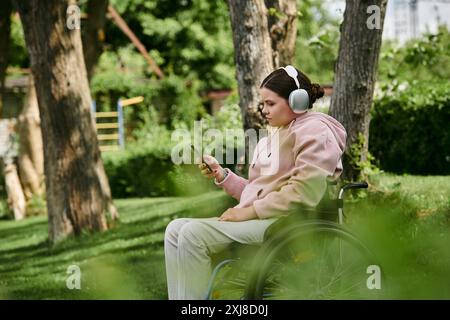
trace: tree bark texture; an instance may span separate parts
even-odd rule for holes
[[[273,63],[275,68],[283,67],[287,65],[292,64],[295,60],[295,48],[297,32],[297,5],[296,0],[264,0],[268,11],[268,28],[271,40]]]
[[[268,30],[267,11],[263,0],[246,1],[234,0],[227,0],[229,5],[235,55],[235,59],[240,99],[240,106],[244,121],[244,129],[254,128],[258,129],[263,127],[265,120],[258,110],[259,98],[259,88],[262,81],[269,73],[273,71],[272,52]]]
[[[14,215],[14,220],[21,220],[25,218],[26,208],[26,202],[25,198],[19,178],[16,165],[13,163],[5,163],[4,165],[3,172],[5,180],[6,189],[8,197],[8,206],[12,211]]]
[[[106,18],[106,13],[109,0],[89,0],[87,6],[87,13],[88,17],[83,26],[85,30],[82,38],[83,42],[83,49],[86,66],[88,77],[88,79],[91,79],[100,56],[103,50],[103,45],[105,36],[104,29]]]
[[[44,155],[40,122],[38,103],[33,79],[30,74],[28,90],[24,105],[18,120],[19,150],[18,164],[19,168],[20,178],[25,196],[27,201],[31,199],[33,195],[38,196],[42,196],[44,189]]]
[[[80,234],[82,230],[93,231],[107,230],[105,213],[112,205],[109,186],[100,155],[94,123],[91,113],[91,99],[82,49],[80,30],[66,27],[66,11],[69,5],[76,4],[75,1],[47,1],[32,0],[15,2],[21,17],[35,83],[39,107],[44,148],[44,163],[50,240],[54,243],[72,234]]]
[[[350,180],[357,179],[360,172],[355,166],[355,162],[367,160],[370,113],[372,103],[379,55],[381,44],[384,18],[386,10],[387,0],[347,0],[343,22],[341,26],[341,34],[338,57],[335,67],[335,77],[330,109],[330,114],[344,125],[347,131],[347,146],[343,161],[344,166],[343,178]],[[369,18],[372,14],[367,12],[370,5],[376,5],[379,9],[380,28],[370,29],[367,24]],[[360,134],[364,137],[359,159],[354,159],[350,153],[350,147],[354,144],[358,143]]]

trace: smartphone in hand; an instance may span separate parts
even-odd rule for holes
[[[195,154],[199,157],[200,157],[201,160],[203,164],[205,164],[209,171],[212,173],[213,171],[209,165],[204,161],[203,156],[203,155],[198,152],[192,144],[191,143],[191,148]]]

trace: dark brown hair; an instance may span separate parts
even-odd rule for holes
[[[284,69],[280,68],[280,69],[275,70],[266,77],[262,82],[260,88],[267,88],[276,93],[287,100],[289,100],[289,94],[297,88],[295,81],[288,75]],[[297,78],[299,82],[300,88],[304,89],[307,91],[310,98],[310,103],[309,108],[311,108],[316,100],[324,96],[324,90],[319,84],[315,83],[311,83],[310,79],[302,72],[296,68],[298,74]]]

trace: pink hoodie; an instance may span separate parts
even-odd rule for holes
[[[234,208],[241,208],[253,205],[259,218],[264,219],[287,213],[297,204],[316,206],[324,195],[327,187],[327,178],[333,180],[337,179],[342,171],[341,157],[344,151],[346,142],[346,132],[343,126],[335,119],[323,113],[310,111],[299,114],[289,125],[279,128],[279,147],[277,156],[267,149],[271,139],[262,138],[255,149],[252,163],[249,168],[249,180],[245,179],[237,175],[228,169],[228,176],[220,183],[214,182],[221,187],[230,195],[241,202]],[[276,164],[276,170],[267,175],[267,163]]]

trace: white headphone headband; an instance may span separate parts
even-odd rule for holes
[[[297,70],[291,65],[287,65],[286,67],[282,67],[291,78],[293,78],[296,84],[297,88],[301,89],[300,88],[300,85],[297,78],[298,74]]]

